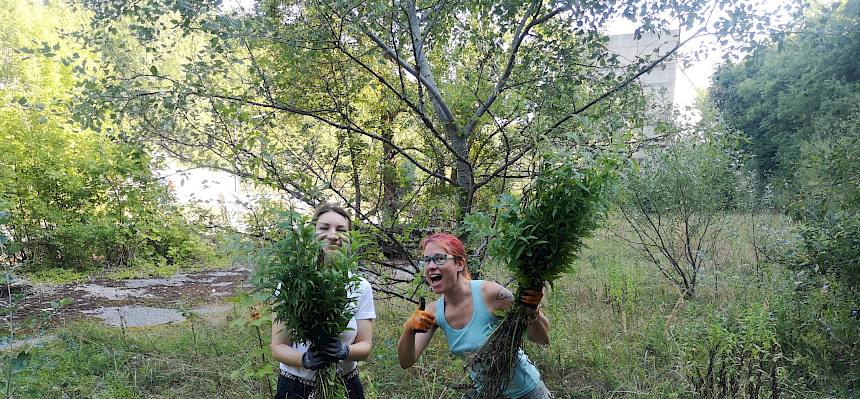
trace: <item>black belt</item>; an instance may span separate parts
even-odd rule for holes
[[[316,381],[303,378],[290,373],[287,371],[279,368],[280,375],[286,378],[300,383],[307,386],[312,387],[316,387]],[[358,369],[356,366],[353,370],[339,377],[342,381],[347,381],[358,377]]]

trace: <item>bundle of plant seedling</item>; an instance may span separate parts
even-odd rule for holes
[[[345,330],[354,314],[354,308],[349,293],[358,287],[359,279],[353,272],[357,270],[360,244],[354,235],[341,250],[323,255],[323,245],[316,237],[315,225],[311,220],[296,213],[288,212],[283,222],[278,224],[280,239],[263,249],[257,261],[255,283],[260,291],[273,293],[272,301],[275,320],[282,322],[286,327],[286,332],[293,342],[305,342],[310,344],[329,341]],[[345,398],[345,389],[336,373],[336,361],[315,373],[316,387],[312,397],[319,399]]]
[[[517,298],[521,297],[523,290],[530,289],[541,291],[546,283],[551,284],[571,268],[585,238],[589,237],[605,213],[605,194],[615,173],[613,165],[608,160],[590,168],[582,169],[569,162],[544,164],[541,174],[535,180],[521,202],[508,195],[503,196],[498,203],[499,213],[489,252],[507,265],[518,283]],[[501,398],[511,379],[527,326],[537,317],[537,307],[514,301],[512,307],[480,350],[474,355],[469,364],[476,373],[480,391],[479,398]]]

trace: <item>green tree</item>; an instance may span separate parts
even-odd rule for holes
[[[81,270],[96,266],[125,266],[134,261],[148,261],[178,263],[201,255],[202,243],[168,194],[165,186],[152,173],[153,161],[142,146],[81,129],[70,123],[66,104],[73,99],[71,91],[76,81],[70,60],[90,58],[86,52],[61,39],[56,32],[56,28],[82,21],[82,17],[59,5],[33,5],[26,2],[4,0],[0,17],[5,21],[0,38],[0,48],[12,57],[4,59],[0,98],[5,105],[0,112],[0,202],[8,206],[9,220],[6,225],[14,241],[20,244],[19,250],[11,255],[32,271],[47,267],[63,267]],[[54,59],[44,58],[41,54],[52,55]],[[33,48],[42,48],[38,56]]]
[[[645,158],[626,173],[622,184],[623,190],[619,207],[620,213],[633,234],[622,238],[658,268],[661,274],[675,285],[686,299],[695,296],[700,273],[705,265],[716,266],[717,246],[727,222],[725,215],[736,207],[735,197],[741,158],[736,148],[739,140],[718,121],[707,119],[693,125],[670,127],[669,140],[647,152]]]
[[[414,192],[427,191],[423,179],[454,201],[443,219],[457,221],[477,204],[488,207],[498,192],[510,188],[510,180],[533,175],[535,156],[542,148],[560,146],[584,152],[629,138],[640,124],[641,97],[630,84],[671,55],[686,41],[707,34],[747,36],[751,27],[769,22],[770,14],[753,14],[745,3],[696,1],[688,4],[614,2],[595,4],[568,2],[394,2],[262,1],[249,13],[224,13],[215,2],[152,1],[84,3],[96,14],[90,31],[78,35],[82,42],[105,55],[104,74],[85,85],[88,98],[102,100],[85,104],[78,114],[96,127],[104,117],[133,123],[135,134],[146,138],[176,157],[229,171],[285,191],[296,198],[314,205],[326,189],[364,211],[368,188],[378,186],[372,196],[392,199],[398,182],[392,173],[379,173],[380,162],[390,165],[392,156],[415,171]],[[680,21],[686,37],[662,53],[644,55],[625,68],[605,47],[607,39],[599,30],[616,14],[639,23],[638,33],[666,33]],[[409,208],[409,197],[391,201]],[[100,105],[123,112],[101,113]],[[344,160],[342,165],[330,160],[337,155]]]
[[[350,206],[365,224],[374,226],[385,252],[410,260],[415,250],[403,242],[416,242],[427,226],[453,230],[469,212],[490,209],[499,193],[521,190],[536,175],[543,151],[560,149],[587,160],[604,151],[624,152],[642,130],[645,102],[635,80],[675,54],[686,42],[705,35],[734,36],[748,44],[751,28],[769,26],[771,14],[756,12],[745,3],[726,0],[679,3],[627,2],[582,3],[567,1],[399,1],[260,1],[248,12],[225,11],[214,1],[147,0],[143,1],[82,2],[94,15],[92,24],[73,34],[83,46],[100,54],[102,61],[82,88],[75,115],[89,127],[128,125],[133,140],[153,146],[165,154],[196,165],[220,169],[279,190],[310,205],[334,198]],[[624,62],[605,48],[609,38],[600,32],[615,15],[638,23],[637,34],[659,34],[667,42],[661,53],[649,53]],[[385,276],[410,275],[420,270],[414,262],[394,272]],[[670,33],[681,25],[683,41]]]
[[[716,72],[709,95],[729,125],[742,131],[751,138],[746,148],[753,156],[756,167],[761,176],[790,182],[792,174],[802,157],[802,149],[809,141],[828,140],[843,135],[851,135],[857,132],[838,128],[827,128],[836,120],[849,120],[857,116],[856,102],[851,102],[860,88],[860,71],[856,61],[860,56],[860,31],[856,28],[860,17],[860,1],[846,0],[810,10],[795,33],[779,35],[773,45],[761,47],[739,64],[723,64]]]

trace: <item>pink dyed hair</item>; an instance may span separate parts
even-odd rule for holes
[[[463,268],[463,274],[466,279],[472,279],[466,262],[467,256],[464,244],[459,238],[452,234],[439,232],[440,233],[434,233],[426,237],[421,241],[419,249],[423,252],[424,249],[428,243],[433,243],[439,246],[446,251],[448,255],[456,256],[455,263],[459,266]]]

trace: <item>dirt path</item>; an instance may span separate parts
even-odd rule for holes
[[[225,298],[251,290],[249,279],[250,271],[243,267],[234,267],[229,269],[211,270],[185,274],[178,274],[170,278],[152,278],[121,280],[116,281],[104,279],[65,285],[32,287],[17,310],[11,315],[4,316],[4,321],[18,322],[47,312],[52,313],[47,323],[55,325],[74,320],[89,318],[101,319],[106,325],[133,327],[158,325],[185,320],[183,312],[192,311],[201,315],[213,315],[232,310],[232,305],[225,303]],[[52,304],[66,298],[70,303],[55,310]]]

